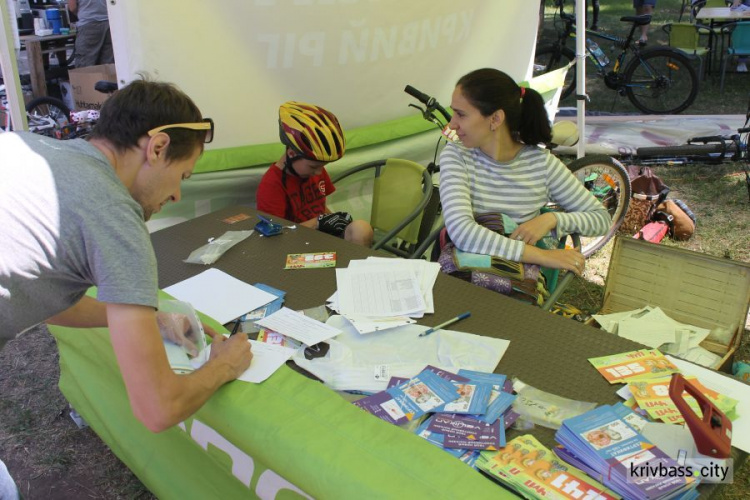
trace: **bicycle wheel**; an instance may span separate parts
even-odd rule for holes
[[[613,237],[625,218],[631,195],[631,189],[630,180],[626,170],[621,163],[611,157],[604,155],[591,155],[572,161],[567,167],[604,206],[610,215],[612,220],[610,226],[604,236],[590,237],[581,236],[581,250],[584,256],[588,258],[599,250]]]
[[[46,96],[34,99],[27,104],[26,108],[29,125],[29,130],[35,133],[51,137],[59,138],[59,132],[65,127],[71,123],[70,110],[61,100]]]
[[[556,44],[542,43],[536,47],[533,69],[533,76],[537,76],[565,66],[575,59],[575,55],[574,51],[566,47],[558,48]],[[566,76],[561,99],[565,98],[574,91],[576,84],[576,74],[574,70],[569,70]]]
[[[624,79],[624,84],[627,96],[636,108],[647,114],[676,114],[681,112],[693,103],[697,95],[699,83],[696,72],[688,58],[679,52],[668,48],[657,48],[643,53],[631,60],[625,70]]]

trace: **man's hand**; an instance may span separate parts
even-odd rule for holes
[[[557,226],[557,220],[553,213],[549,212],[541,215],[519,225],[508,238],[521,241],[534,246],[538,241],[549,233],[553,229]]]
[[[170,341],[184,348],[190,355],[194,357],[198,355],[198,349],[195,343],[189,338],[201,333],[198,332],[194,333],[191,330],[191,325],[187,316],[180,313],[157,312],[156,317],[160,332],[163,339]]]
[[[328,214],[323,214],[318,217],[318,229],[323,232],[336,236],[340,236],[344,234],[346,228],[352,221],[351,215],[345,212],[336,212]]]
[[[251,344],[248,342],[246,333],[237,333],[227,339],[220,335],[212,342],[210,359],[222,362],[229,370],[229,375],[233,380],[240,376],[250,365],[253,355],[251,349]],[[224,340],[218,340],[219,336]]]

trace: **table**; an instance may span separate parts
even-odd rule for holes
[[[73,47],[76,33],[44,36],[31,35],[21,36],[20,40],[26,50],[29,67],[32,89],[32,93],[34,98],[42,97],[47,95],[47,90],[44,61],[46,56],[51,53],[56,53],[63,52],[69,47]]]
[[[96,432],[157,496],[175,498],[232,498],[253,492],[259,496],[282,487],[317,498],[472,498],[503,497],[511,494],[425,441],[362,412],[328,388],[285,367],[261,384],[229,383],[216,393],[198,412],[179,427],[154,435],[133,418],[105,328],[88,333],[50,326],[59,346],[61,363],[60,389]],[[540,310],[441,273],[434,288],[435,312],[419,321],[431,327],[467,309],[473,315],[460,323],[463,331],[508,339],[511,344],[496,370],[542,389],[569,398],[606,404],[618,402],[614,389],[589,365],[587,358],[638,349],[643,346]],[[287,253],[337,251],[338,267],[346,267],[351,259],[364,258],[376,252],[298,225],[296,230],[284,229],[284,235],[262,239],[255,234],[223,255],[214,266],[250,283],[261,282],[286,291],[286,305],[294,310],[319,305],[336,289],[333,269],[282,271]],[[163,230],[151,235],[159,265],[159,286],[163,288],[203,271],[207,268],[181,262],[192,250],[228,230],[249,230],[257,221],[254,209],[233,206]],[[532,433],[550,448],[554,445],[554,431],[537,427]],[[221,220],[243,212],[254,217],[229,226]]]
[[[714,36],[714,28],[717,21],[721,22],[734,21],[750,20],[750,11],[744,11],[732,10],[728,7],[704,7],[697,12],[696,16],[696,20],[703,20],[707,19],[710,21],[709,42],[709,47],[711,55],[709,61],[709,71],[711,67],[710,63],[714,56],[715,51]],[[722,36],[721,52],[723,57],[724,44]]]

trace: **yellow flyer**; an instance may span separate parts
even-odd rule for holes
[[[336,266],[336,252],[320,252],[318,253],[311,253],[289,254],[287,256],[285,269],[304,269],[327,268]]]
[[[666,358],[660,351],[654,349],[650,350],[641,350],[596,358],[590,358],[589,362],[601,373],[610,384],[631,382],[632,380],[647,379],[679,373],[679,369]]]

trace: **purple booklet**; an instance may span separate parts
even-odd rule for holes
[[[352,404],[392,424],[399,425],[406,423],[408,420],[406,415],[395,401],[391,395],[386,392],[380,392],[370,396],[366,397],[356,401]]]
[[[432,418],[427,428],[428,431],[444,434],[443,446],[447,448],[478,449],[486,450],[498,449],[505,444],[504,428],[498,424],[489,424],[470,417],[447,414],[436,414]]]

